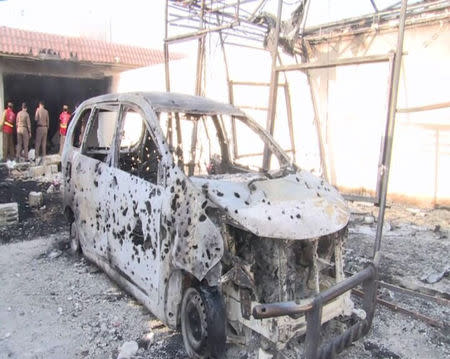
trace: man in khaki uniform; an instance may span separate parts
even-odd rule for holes
[[[24,152],[24,157],[27,162],[28,160],[28,152],[29,140],[31,136],[31,128],[30,119],[29,115],[27,111],[27,106],[25,102],[22,105],[22,110],[18,113],[16,118],[17,134],[17,142],[16,157],[19,161],[22,149]]]
[[[35,119],[37,127],[36,130],[36,135],[35,152],[36,160],[38,159],[41,148],[42,150],[42,157],[46,156],[46,150],[47,136],[49,124],[49,112],[45,109],[43,101],[40,101],[38,109],[36,110]]]

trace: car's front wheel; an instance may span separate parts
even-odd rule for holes
[[[186,290],[183,296],[181,311],[181,327],[184,344],[188,355],[192,358],[200,359],[207,358],[220,358],[224,355],[226,338],[225,327],[226,320],[224,304],[222,296],[217,287],[198,286],[197,288],[191,287]]]

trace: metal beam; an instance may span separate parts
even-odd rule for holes
[[[399,83],[401,68],[406,15],[407,7],[407,0],[402,0],[399,31],[398,34],[397,45],[392,76],[392,88],[389,101],[389,109],[385,137],[386,140],[384,149],[385,157],[385,161],[382,168],[382,175],[380,199],[380,207],[378,217],[378,221],[374,247],[373,257],[375,261],[379,256],[379,252],[381,247],[381,243],[387,195],[393,142],[395,126],[395,120]]]
[[[272,62],[271,73],[269,100],[269,109],[268,111],[266,128],[270,135],[273,135],[274,129],[274,124],[276,112],[276,107],[278,87],[278,72],[276,69],[278,53],[278,47],[280,28],[282,14],[282,10],[283,0],[278,0],[278,4],[277,19],[274,37],[275,39],[273,46],[273,49],[271,49]],[[270,163],[271,152],[267,145],[266,145],[264,149],[263,165],[263,169],[269,169]]]
[[[341,66],[345,66],[361,64],[383,62],[388,62],[390,58],[390,55],[371,55],[373,56],[368,56],[349,58],[339,59],[326,62],[314,63],[304,63],[279,66],[274,69],[278,72],[282,72],[303,70],[307,70],[327,68]]]
[[[440,103],[436,104],[421,106],[416,107],[404,108],[397,109],[397,113],[412,113],[417,112],[434,110],[448,108],[450,107],[450,102],[443,102],[445,103]]]

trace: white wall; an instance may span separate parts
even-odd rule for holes
[[[320,116],[327,154],[328,173],[333,184],[359,194],[372,193],[375,189],[379,149],[387,113],[387,88],[389,68],[386,63],[350,66],[312,71],[314,90],[320,100]],[[450,203],[450,109],[438,110],[397,115],[389,189],[390,197],[425,204],[446,204]],[[398,108],[407,108],[449,102],[450,69],[448,65],[450,57],[450,28],[447,21],[433,25],[424,25],[406,29],[404,50],[407,54],[403,58],[398,101]],[[339,57],[344,58],[356,56],[385,54],[396,47],[397,32],[388,33],[358,36],[322,44],[316,47],[315,60],[322,61]]]

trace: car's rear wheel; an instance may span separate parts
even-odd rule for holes
[[[222,296],[217,287],[198,286],[189,288],[184,292],[181,310],[181,327],[183,339],[186,351],[191,358],[220,358],[224,355],[226,338],[225,327],[226,320],[224,304]]]

